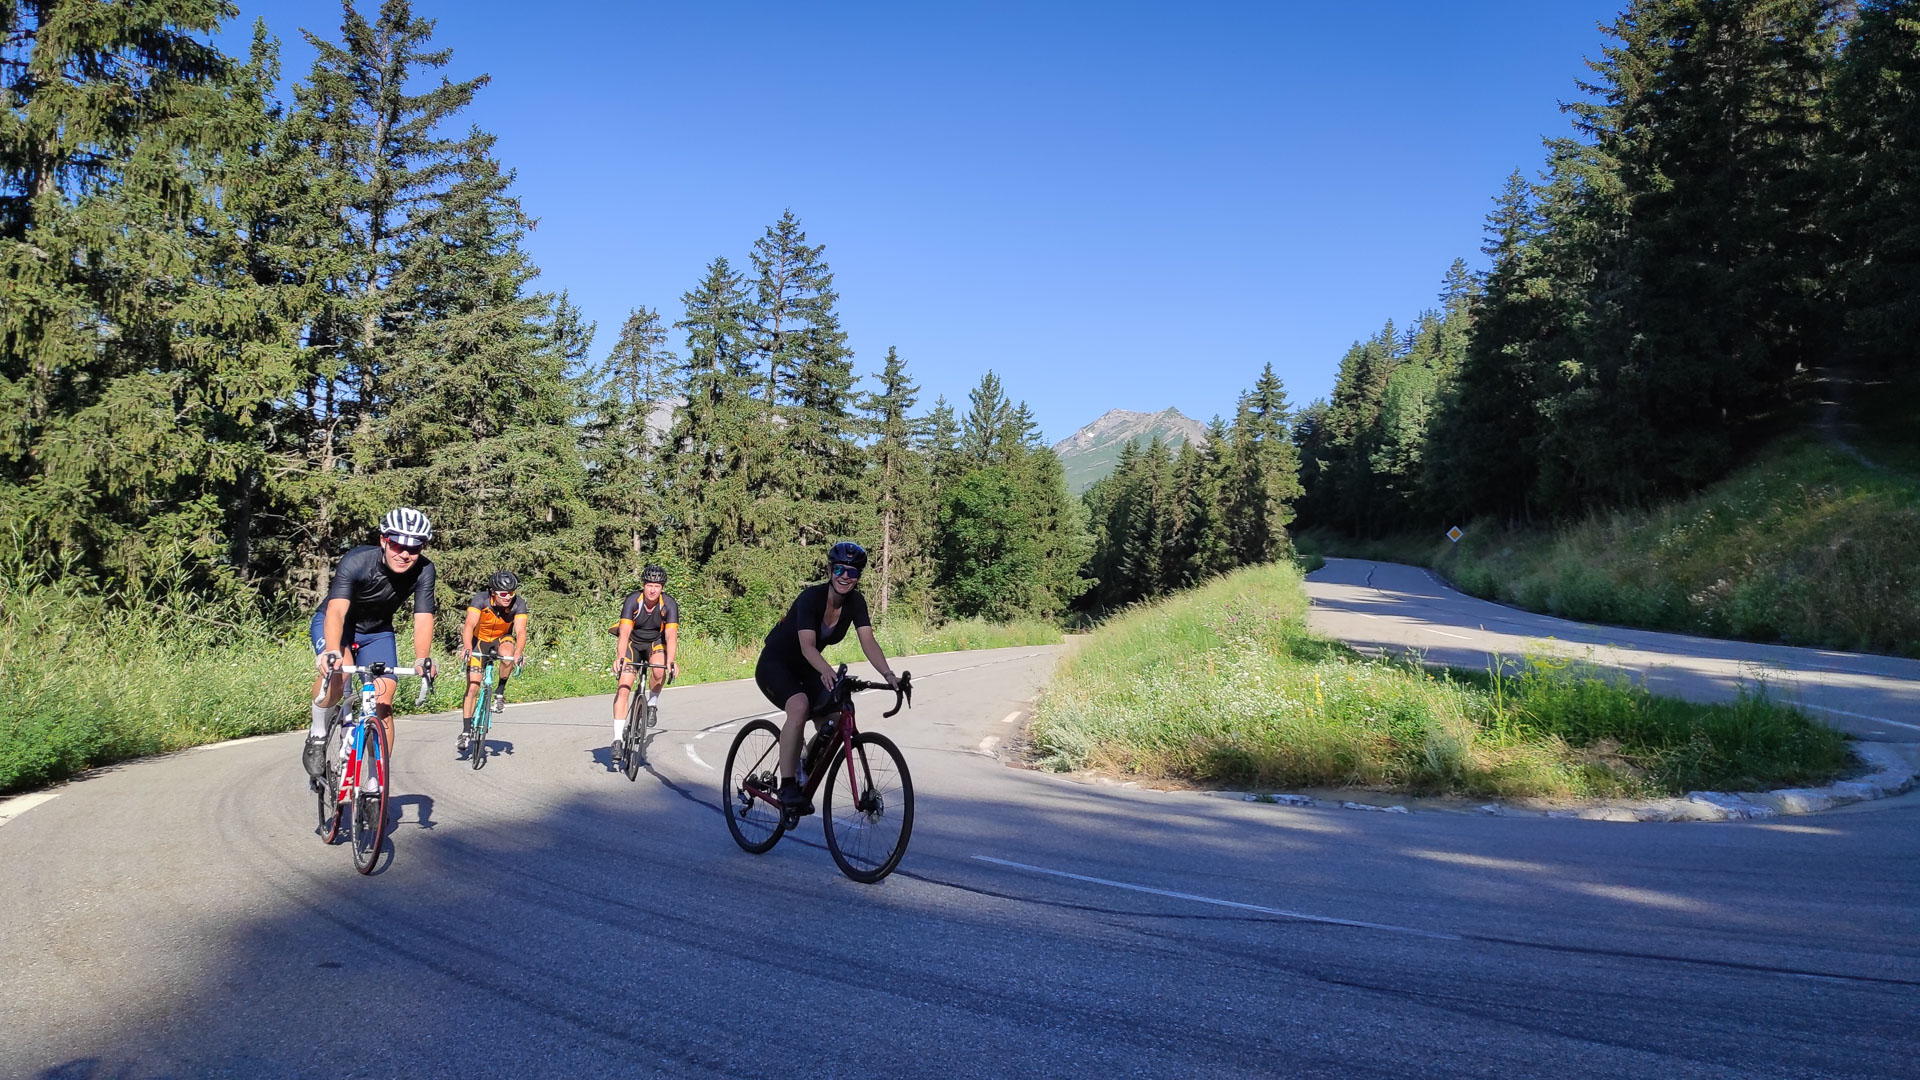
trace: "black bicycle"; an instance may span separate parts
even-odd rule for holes
[[[913,823],[914,799],[911,778],[899,749],[884,735],[856,730],[853,695],[868,689],[894,689],[895,705],[882,716],[891,717],[912,700],[911,674],[902,672],[895,687],[850,676],[844,663],[838,670],[835,688],[809,718],[817,730],[804,747],[798,780],[808,803],[818,791],[827,847],[839,867],[851,880],[875,884],[896,869],[907,847]],[[779,726],[764,718],[743,726],[729,750],[722,779],[722,798],[729,830],[741,849],[753,854],[766,853],[799,819],[783,810],[778,791]]]
[[[619,742],[620,749],[612,762],[617,769],[624,770],[630,781],[636,780],[640,770],[646,763],[647,741],[652,730],[658,723],[658,707],[648,701],[649,665],[627,662],[622,667],[639,673],[631,690],[629,706]],[[669,671],[662,685],[671,685],[673,678],[673,672]]]

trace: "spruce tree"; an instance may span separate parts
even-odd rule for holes
[[[1912,374],[1920,369],[1914,342],[1920,339],[1920,0],[1862,0],[1834,78],[1832,113],[1835,118],[1832,189],[1825,215],[1841,245],[1847,341],[1865,363],[1865,374]]]
[[[910,416],[919,393],[895,347],[889,347],[884,367],[878,376],[880,391],[863,395],[860,406],[873,440],[869,452],[869,479],[863,487],[879,504],[879,548],[876,581],[867,591],[879,593],[879,618],[886,619],[893,595],[911,588],[925,572],[926,520],[929,508],[930,478],[927,459],[915,448],[923,426]]]

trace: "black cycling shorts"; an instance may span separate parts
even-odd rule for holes
[[[763,650],[756,665],[754,681],[768,701],[777,708],[784,710],[787,700],[796,693],[805,693],[812,708],[824,702],[827,693],[821,675],[809,665],[797,672]]]

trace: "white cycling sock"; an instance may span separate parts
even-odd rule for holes
[[[648,704],[656,707],[660,696],[660,691],[649,691],[648,696]]]
[[[310,732],[310,738],[323,738],[327,732],[329,718],[334,709],[330,707],[319,705],[312,705]]]

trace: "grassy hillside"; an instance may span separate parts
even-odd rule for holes
[[[1844,447],[1802,436],[1782,441],[1730,478],[1688,499],[1649,510],[1613,512],[1550,530],[1510,530],[1486,521],[1470,522],[1459,546],[1436,536],[1361,543],[1316,537],[1326,553],[1388,559],[1432,566],[1465,591],[1525,608],[1579,620],[1773,642],[1920,657],[1920,480],[1878,455],[1912,454],[1911,441],[1882,435],[1857,441],[1872,463]]]
[[[1242,571],[1110,621],[1063,661],[1038,706],[1029,734],[1041,763],[1054,768],[1095,768],[1156,779],[1269,786],[1354,786],[1481,796],[1574,796],[1667,794],[1702,788],[1743,790],[1830,779],[1848,763],[1844,738],[1792,708],[1753,696],[1731,705],[1702,706],[1656,697],[1622,683],[1573,676],[1563,664],[1541,661],[1514,678],[1459,677],[1386,661],[1370,661],[1307,631],[1301,573],[1289,563]]]

